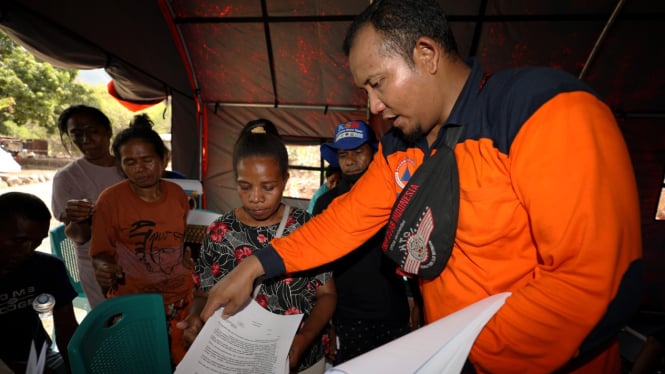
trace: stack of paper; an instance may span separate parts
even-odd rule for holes
[[[488,297],[450,315],[416,330],[411,333],[328,370],[328,374],[340,373],[353,374],[376,373],[459,373],[462,369],[474,342],[481,330],[489,320],[503,305],[510,292],[506,292]]]
[[[241,311],[225,320],[221,318],[222,308],[218,310],[208,319],[182,361],[176,368],[175,374],[200,374],[227,373],[232,374],[277,373],[289,373],[288,353],[303,315],[278,315],[265,310],[252,299],[249,304]]]

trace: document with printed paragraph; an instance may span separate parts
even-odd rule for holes
[[[274,373],[289,373],[288,354],[292,342],[303,316],[302,314],[292,315],[282,315],[274,314],[266,310],[253,300],[242,310],[224,321],[221,317],[222,308],[216,311],[206,322],[181,362],[176,369],[175,374],[214,374],[231,373],[235,374]]]

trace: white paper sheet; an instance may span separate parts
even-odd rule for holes
[[[429,324],[393,341],[326,371],[327,374],[401,373],[460,373],[475,340],[482,329],[489,320],[503,305],[510,292],[506,292],[485,298],[444,318]]]
[[[274,373],[288,373],[288,352],[303,315],[279,315],[271,313],[252,300],[243,310],[225,320],[221,318],[222,307],[212,315],[205,324],[185,356],[176,369],[175,374],[204,374],[231,373],[235,374]]]
[[[34,340],[32,341],[26,368],[26,374],[38,374],[43,373],[45,365],[46,359],[46,352],[48,348],[47,342],[45,340],[40,350],[39,355],[36,351],[36,348]]]

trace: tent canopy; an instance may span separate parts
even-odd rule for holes
[[[75,0],[4,0],[0,6],[0,27],[37,56],[58,66],[79,69],[104,68],[114,81],[113,85],[120,98],[140,103],[172,97],[173,167],[191,177],[202,176],[210,209],[222,211],[238,205],[230,161],[231,146],[243,123],[261,116],[275,121],[283,135],[311,139],[330,138],[336,123],[350,118],[368,118],[365,97],[352,83],[341,45],[346,28],[367,3],[353,0],[125,0],[103,1]],[[633,157],[642,202],[645,255],[650,262],[665,263],[663,222],[653,222],[656,204],[663,181],[665,158],[665,51],[661,40],[665,35],[665,2],[661,0],[470,0],[464,1],[442,0],[463,57],[476,56],[487,72],[525,65],[548,65],[568,71],[590,84],[616,113]],[[378,119],[369,118],[378,132],[386,129]]]

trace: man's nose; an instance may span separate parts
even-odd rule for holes
[[[357,155],[354,153],[356,152],[348,152],[345,157],[344,157],[342,162],[346,165],[352,165],[356,164],[357,160]]]
[[[380,114],[384,109],[385,111],[385,104],[380,100],[376,94],[371,91],[369,92],[368,93],[368,100],[370,108],[371,113],[374,114]]]

